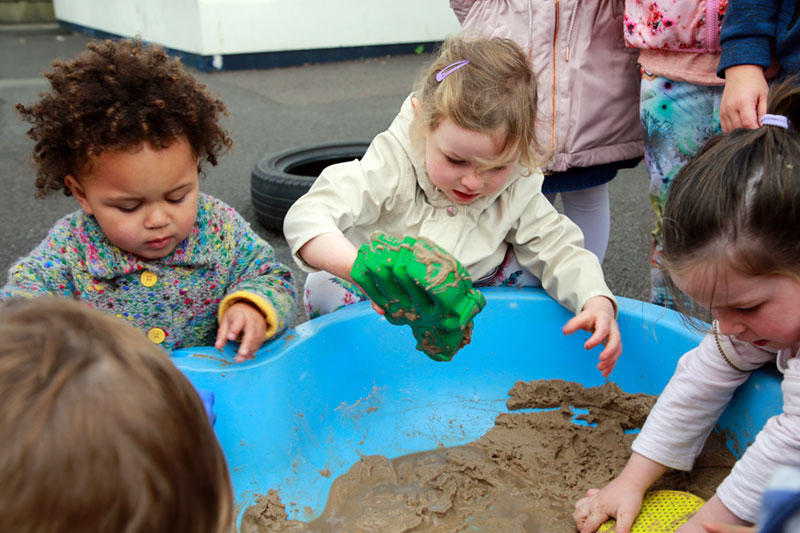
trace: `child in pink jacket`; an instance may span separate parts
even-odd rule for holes
[[[552,204],[560,192],[565,215],[578,225],[584,236],[584,246],[603,262],[609,238],[610,225],[609,182],[616,176],[618,168],[634,167],[643,156],[642,137],[638,121],[638,75],[635,51],[625,47],[622,32],[622,5],[620,1],[561,0],[557,2],[537,2],[530,0],[450,0],[450,5],[461,23],[463,35],[473,37],[505,37],[513,40],[523,48],[537,80],[538,104],[537,141],[551,156],[544,169],[545,177],[542,190]]]

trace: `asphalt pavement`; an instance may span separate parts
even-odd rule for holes
[[[368,141],[388,127],[419,73],[431,58],[429,54],[384,57],[265,70],[203,72],[188,68],[229,108],[230,116],[223,120],[234,140],[234,149],[222,157],[218,166],[207,168],[200,189],[219,198],[238,210],[257,232],[274,247],[278,259],[291,267],[299,288],[306,276],[294,263],[282,235],[265,229],[257,222],[250,196],[250,171],[259,160],[281,150],[334,141]],[[13,107],[16,102],[30,104],[49,86],[41,75],[55,59],[69,59],[84,50],[91,38],[50,25],[0,26],[0,211],[0,272],[6,272],[14,261],[30,252],[43,238],[56,220],[79,207],[73,198],[57,194],[35,199],[34,172],[29,160],[33,142],[24,134],[28,126],[19,119]],[[636,169],[622,170],[610,184],[612,225],[607,255],[603,264],[609,286],[619,296],[646,301],[649,289],[649,232],[654,221],[647,192],[646,171],[641,163]],[[295,318],[295,324],[307,320],[301,308]]]

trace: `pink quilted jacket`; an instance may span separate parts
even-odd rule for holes
[[[626,47],[623,36],[623,0],[450,0],[450,5],[461,23],[463,36],[511,38],[528,52],[533,70],[537,78],[539,95],[537,139],[545,150],[550,151],[554,156],[546,168],[554,171],[562,171],[572,167],[583,167],[637,158],[643,155],[642,135],[639,119],[639,93],[640,77],[637,62],[638,51]]]

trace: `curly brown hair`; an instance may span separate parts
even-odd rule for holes
[[[233,145],[229,133],[218,124],[219,114],[227,115],[227,110],[222,101],[211,96],[204,85],[184,70],[178,58],[171,58],[161,46],[143,43],[139,38],[89,42],[87,50],[69,62],[55,61],[44,75],[49,81],[52,89],[31,106],[15,105],[22,119],[34,125],[26,132],[36,143],[32,153],[32,159],[37,169],[36,185],[38,197],[59,190],[71,195],[64,183],[65,175],[77,173],[91,158],[109,150],[124,150],[145,142],[162,149],[184,135],[196,155],[215,166],[219,156]]]

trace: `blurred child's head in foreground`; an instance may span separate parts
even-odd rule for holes
[[[85,531],[90,532],[229,532],[234,521],[232,494],[226,463],[202,403],[190,382],[174,365],[166,354],[140,332],[123,321],[72,300],[45,297],[31,300],[9,300],[0,306],[0,451],[0,531],[35,532]]]

